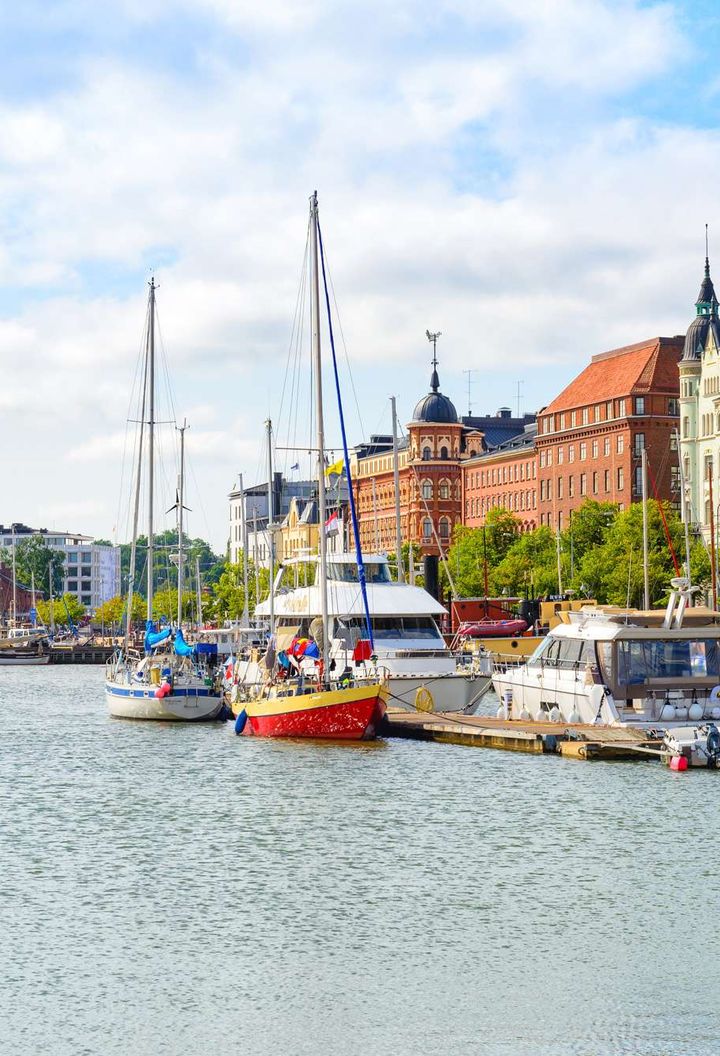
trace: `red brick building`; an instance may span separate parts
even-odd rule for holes
[[[646,448],[650,478],[655,480],[659,497],[679,503],[679,468],[674,434],[679,429],[679,362],[683,349],[684,337],[656,338],[600,354],[538,415],[537,451],[538,523],[561,529],[567,526],[570,513],[588,499],[617,503],[621,509],[641,499],[641,450]],[[650,480],[647,494],[654,495]]]
[[[12,568],[0,563],[0,617],[6,621],[12,617],[13,596],[12,581]],[[17,583],[16,586],[17,616],[25,615],[30,611],[32,604],[32,591]],[[42,593],[38,592],[38,596],[42,597]]]
[[[502,409],[496,416],[459,417],[451,400],[440,392],[436,360],[434,360],[430,392],[417,403],[399,452],[400,516],[402,540],[419,544],[423,556],[437,556],[450,546],[454,527],[463,520],[462,467],[466,461],[480,454],[488,445],[501,442],[521,432],[532,415],[519,419],[512,418],[508,409]],[[355,487],[362,548],[367,551],[394,551],[396,547],[396,519],[391,436],[376,436],[355,451]]]
[[[523,433],[474,458],[469,458],[462,466],[463,500],[463,524],[473,528],[482,526],[490,510],[495,507],[502,507],[512,512],[517,518],[523,532],[537,527],[537,460],[535,446],[536,424],[527,424]]]

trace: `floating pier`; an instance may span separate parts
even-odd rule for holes
[[[535,754],[559,754],[567,758],[589,761],[618,759],[645,760],[660,757],[662,741],[659,737],[649,737],[647,731],[626,727],[601,727],[593,725],[499,719],[493,717],[452,713],[414,713],[395,708],[388,708],[383,734],[387,736]]]
[[[104,665],[113,654],[115,646],[83,645],[71,647],[53,647],[50,652],[49,664],[87,664]]]

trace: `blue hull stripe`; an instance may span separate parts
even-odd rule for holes
[[[123,688],[110,685],[106,685],[106,691],[115,696],[122,697],[128,697],[138,699],[155,699],[155,689],[146,689]],[[168,700],[186,697],[213,697],[219,700],[220,696],[212,693],[208,688],[199,688],[195,689],[187,688],[177,688],[168,696],[162,699]]]

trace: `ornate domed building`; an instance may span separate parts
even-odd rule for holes
[[[698,524],[707,536],[720,498],[720,456],[720,320],[718,316],[718,302],[710,274],[709,259],[706,254],[704,275],[696,304],[696,314],[687,331],[680,366],[680,437],[683,472],[685,515],[689,522]]]

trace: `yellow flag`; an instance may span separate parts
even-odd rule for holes
[[[325,473],[326,477],[333,475],[341,475],[344,469],[344,459],[340,458],[339,460],[325,468]]]

